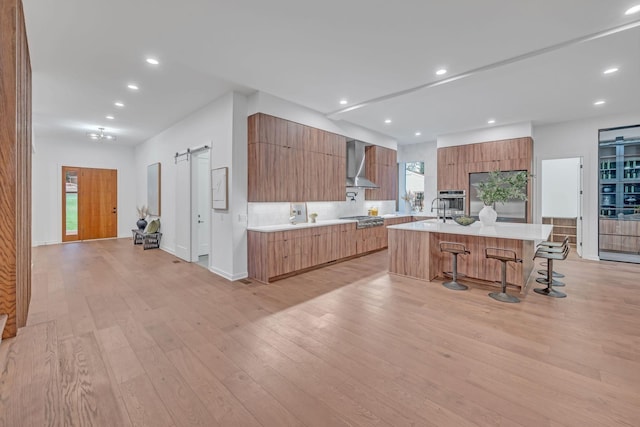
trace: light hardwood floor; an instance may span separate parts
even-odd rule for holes
[[[475,287],[466,292],[449,291],[436,282],[426,283],[386,274],[387,255],[385,251],[266,285],[224,281],[197,265],[187,264],[160,250],[143,251],[128,239],[39,247],[34,249],[33,295],[27,327],[21,329],[17,337],[0,343],[0,426],[90,425],[95,426],[413,426],[640,426],[640,265],[568,260],[556,267],[566,273],[568,299],[555,300],[528,291],[519,305],[502,304],[488,298],[486,289]]]

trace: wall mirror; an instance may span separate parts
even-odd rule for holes
[[[147,171],[147,203],[149,215],[154,216],[160,216],[161,212],[161,163],[155,163],[148,166]]]

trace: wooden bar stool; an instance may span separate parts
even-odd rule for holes
[[[567,295],[554,289],[553,286],[557,284],[557,280],[553,280],[553,260],[565,260],[569,252],[569,247],[567,244],[566,246],[559,248],[540,247],[535,253],[534,258],[542,258],[547,259],[547,278],[539,278],[535,280],[539,283],[546,284],[547,288],[537,288],[533,291],[539,294],[556,298],[565,298]]]
[[[449,289],[454,290],[467,290],[468,286],[461,284],[457,281],[458,277],[457,264],[457,255],[463,255],[470,254],[470,253],[463,244],[452,242],[439,242],[440,252],[446,252],[451,253],[453,257],[452,262],[452,272],[442,272],[445,274],[449,274],[452,276],[452,280],[449,282],[443,282],[443,286]]]
[[[485,257],[488,259],[495,259],[501,262],[501,292],[495,292],[489,293],[490,297],[498,301],[510,303],[518,303],[521,301],[516,297],[506,293],[507,280],[506,279],[507,273],[506,268],[508,262],[522,263],[522,259],[518,258],[516,252],[512,250],[497,248],[490,248],[485,248]]]

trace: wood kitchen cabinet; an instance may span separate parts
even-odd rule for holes
[[[398,177],[397,160],[397,151],[378,146],[369,146],[365,148],[366,176],[367,178],[379,186],[379,189],[365,189],[365,200],[397,200]]]
[[[248,202],[324,201],[344,201],[346,189],[346,137],[286,120],[259,113],[248,117]]]
[[[438,166],[437,175],[437,190],[465,190],[467,194],[467,213],[469,208],[470,191],[476,191],[469,188],[469,173],[479,172],[524,170],[532,172],[533,139],[528,137],[494,141],[449,147],[438,148],[437,153]],[[528,203],[527,219],[531,222],[532,214],[532,204]],[[530,179],[527,192],[531,201],[532,184]]]
[[[249,277],[267,283],[297,272],[320,266],[324,264],[383,249],[387,246],[387,230],[385,226],[357,229],[355,223],[349,223],[323,226],[302,228],[295,230],[272,232],[248,231],[248,263]],[[386,225],[391,225],[411,221],[411,216],[384,221]]]

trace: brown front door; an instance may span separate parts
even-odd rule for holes
[[[117,170],[69,167],[63,166],[62,171],[63,184],[62,223],[63,229],[62,240],[65,241],[96,239],[117,237]]]

